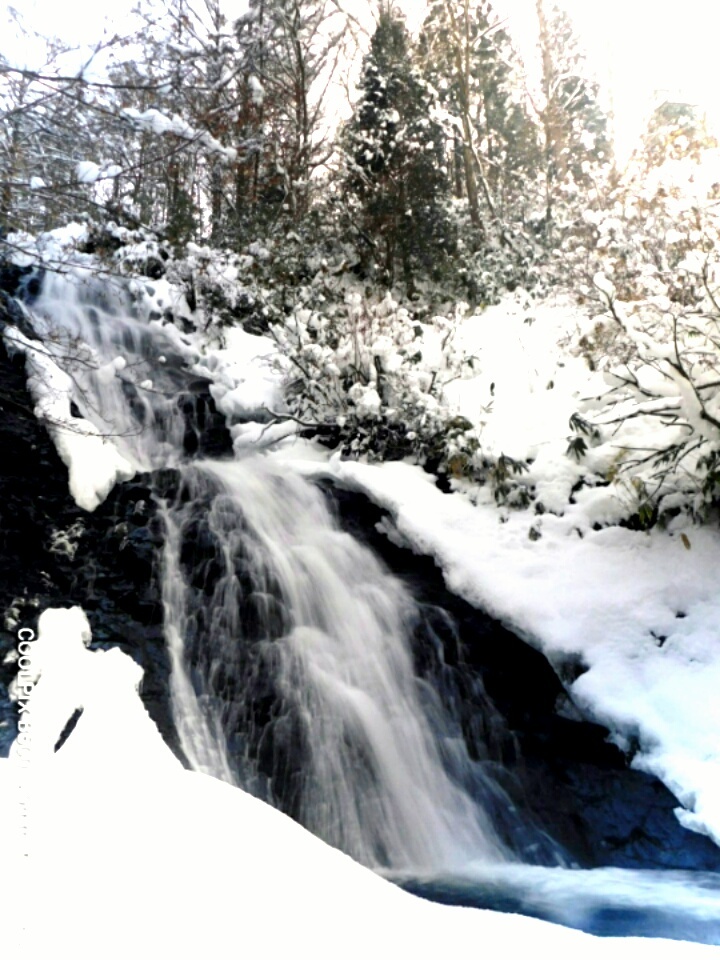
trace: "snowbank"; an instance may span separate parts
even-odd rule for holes
[[[285,816],[232,786],[182,770],[160,739],[137,695],[139,669],[121,651],[91,652],[85,648],[90,633],[83,612],[77,609],[43,613],[38,640],[31,646],[32,674],[40,679],[29,700],[33,751],[29,765],[21,766],[17,753],[0,763],[0,837],[6,857],[1,890],[7,905],[3,934],[4,956],[37,958],[58,955],[80,958],[263,956],[275,960],[296,955],[330,958],[474,956],[486,958],[524,955],[528,949],[561,958],[612,956],[616,959],[718,957],[717,948],[657,940],[599,940],[565,928],[522,917],[437,905],[412,897],[321,842]],[[77,706],[85,709],[65,744],[55,753],[51,744]],[[28,812],[25,833],[20,828],[22,803]]]
[[[462,495],[444,495],[424,471],[402,462],[376,466],[333,459],[326,466],[314,459],[296,463],[308,475],[333,477],[340,483],[362,491],[390,512],[399,535],[417,551],[436,557],[450,589],[499,618],[558,663],[580,655],[587,669],[570,687],[570,693],[584,713],[611,728],[620,746],[638,751],[633,764],[661,778],[682,804],[677,816],[685,826],[706,833],[720,844],[720,699],[720,606],[714,574],[720,565],[720,536],[711,529],[698,529],[680,537],[657,530],[647,533],[612,527],[579,535],[571,509],[563,518],[545,514],[541,519],[526,511],[499,512],[489,493],[475,505]],[[538,540],[530,536],[531,529],[541,534]]]

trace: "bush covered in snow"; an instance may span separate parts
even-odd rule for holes
[[[699,156],[675,157],[643,176],[632,170],[628,181],[617,186],[604,210],[589,211],[585,220],[595,245],[588,267],[596,272],[581,293],[595,305],[594,317],[576,341],[576,350],[605,375],[606,391],[586,401],[581,411],[593,424],[578,433],[572,452],[582,455],[588,443],[612,443],[617,451],[607,476],[625,483],[636,493],[638,517],[645,526],[685,509],[698,516],[717,500],[720,477],[720,223],[717,206],[720,195],[720,155],[712,149]]]
[[[479,435],[473,423],[453,413],[443,394],[448,382],[473,374],[474,358],[457,349],[454,338],[458,322],[468,307],[458,304],[452,317],[436,316],[420,322],[388,293],[381,299],[368,300],[350,286],[341,302],[328,302],[323,310],[311,305],[297,307],[284,323],[272,326],[272,335],[290,363],[286,394],[289,411],[302,425],[339,444],[347,455],[365,455],[373,459],[398,459],[409,456],[452,472],[470,465],[480,448]]]

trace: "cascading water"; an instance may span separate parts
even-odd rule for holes
[[[322,494],[304,479],[258,455],[236,462],[206,462],[182,466],[185,424],[176,401],[179,368],[194,352],[153,315],[142,284],[47,274],[33,306],[32,325],[50,353],[74,379],[73,399],[79,413],[112,441],[134,469],[148,471],[170,466],[182,470],[182,490],[177,502],[160,503],[166,527],[163,569],[165,632],[171,663],[172,707],[181,745],[192,767],[265,795],[322,837],[365,863],[399,868],[440,868],[475,860],[498,862],[512,858],[477,799],[502,794],[469,758],[459,728],[453,728],[438,699],[415,675],[408,626],[416,611],[410,597],[366,548],[336,527]]]
[[[285,465],[258,454],[236,461],[188,461],[188,425],[176,395],[191,388],[193,351],[172,325],[163,326],[144,282],[124,283],[48,273],[34,302],[27,331],[5,328],[5,341],[27,353],[29,380],[48,371],[36,358],[43,354],[69,376],[75,413],[67,396],[71,419],[92,424],[136,471],[157,471],[158,505],[165,522],[162,583],[174,716],[181,745],[191,767],[240,785],[278,805],[321,836],[367,864],[392,870],[431,898],[520,911],[596,931],[688,936],[711,943],[720,943],[719,900],[716,876],[546,869],[513,862],[515,853],[539,863],[559,863],[552,843],[537,855],[531,848],[543,839],[539,831],[525,823],[481,761],[469,759],[465,736],[477,757],[482,723],[463,730],[451,707],[457,691],[447,673],[436,683],[414,661],[418,656],[410,641],[419,608],[366,547],[337,527],[322,493]],[[621,921],[619,931],[603,919],[608,904]],[[51,431],[76,427],[48,422]]]
[[[387,572],[369,550],[334,525],[321,493],[300,477],[256,456],[235,463],[207,462],[185,469],[181,502],[165,510],[168,529],[164,575],[166,629],[174,660],[173,703],[187,754],[198,768],[228,778],[227,740],[237,728],[248,730],[240,747],[245,763],[245,781],[265,768],[269,793],[312,831],[365,863],[400,868],[434,868],[456,866],[470,859],[496,862],[509,856],[484,813],[458,782],[471,764],[464,747],[455,742],[455,772],[446,768],[437,741],[454,736],[437,700],[429,710],[421,701],[408,638],[413,601]],[[184,643],[189,645],[200,701],[210,708],[198,717],[197,696],[183,668]],[[207,718],[223,710],[218,692],[232,683],[222,724],[224,734],[210,727]],[[204,561],[188,554],[183,565],[182,543],[200,543],[206,554]],[[262,718],[263,685],[273,688],[271,715]]]
[[[80,416],[94,425],[102,435],[112,440],[119,451],[136,470],[143,471],[177,463],[183,451],[184,420],[177,406],[179,351],[190,357],[194,353],[183,344],[174,327],[162,325],[153,311],[144,285],[94,276],[90,273],[81,278],[51,272],[44,275],[40,294],[33,303],[32,324],[45,352],[73,379],[73,403]]]

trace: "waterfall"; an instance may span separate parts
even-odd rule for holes
[[[86,274],[81,276],[49,272],[44,275],[40,294],[32,304],[32,325],[46,352],[74,381],[73,401],[79,415],[94,425],[102,435],[112,440],[119,452],[136,470],[145,471],[177,463],[183,452],[184,422],[177,404],[177,396],[183,380],[182,364],[185,359],[195,359],[195,353],[185,344],[174,326],[162,323],[149,298],[146,284]]]
[[[228,779],[227,743],[239,728],[247,731],[239,748],[245,781],[259,782],[264,768],[268,794],[314,832],[366,864],[431,870],[476,860],[495,863],[509,856],[484,813],[445,767],[437,739],[453,735],[438,704],[431,717],[422,702],[408,637],[413,601],[366,547],[336,527],[321,493],[302,478],[258,455],[236,462],[204,462],[184,469],[182,492],[176,504],[166,506],[167,535],[164,570],[165,626],[174,662],[173,703],[185,749],[198,767]],[[199,689],[190,684],[180,648],[183,636]],[[222,731],[207,724],[213,710],[223,714]],[[198,717],[198,698],[207,712]],[[233,694],[221,705],[227,688]]]
[[[470,861],[497,863],[513,859],[485,809],[495,797],[506,812],[511,803],[478,762],[471,761],[461,732],[428,682],[417,677],[409,635],[418,610],[410,595],[367,548],[337,526],[321,491],[286,466],[258,453],[238,461],[186,461],[186,424],[176,398],[192,377],[187,368],[196,355],[180,335],[151,312],[143,284],[47,274],[30,319],[43,347],[72,379],[72,399],[78,415],[94,425],[136,470],[177,469],[181,480],[178,492],[157,498],[166,531],[162,562],[164,629],[171,666],[171,699],[179,740],[191,767],[247,788],[285,810],[318,835],[368,865],[401,870],[448,870]]]
[[[561,777],[589,779],[578,801],[589,806],[587,818],[560,791],[557,820],[546,817],[545,768],[530,750],[525,768],[507,724],[485,692],[480,670],[501,704],[514,694],[524,712],[528,705],[510,655],[512,677],[498,687],[493,658],[481,653],[483,629],[450,602],[459,620],[436,604],[446,602],[425,571],[421,604],[368,547],[336,522],[335,508],[352,529],[374,523],[352,495],[323,492],[285,461],[245,445],[242,460],[196,459],[204,451],[228,451],[227,432],[213,414],[192,343],[157,312],[158,294],[144,281],[126,282],[72,273],[46,275],[30,306],[5,311],[2,333],[9,349],[25,354],[28,388],[68,471],[70,491],[82,508],[73,486],[73,457],[78,476],[110,447],[129,469],[117,471],[111,456],[88,510],[98,507],[115,482],[142,471],[150,474],[100,510],[89,544],[108,536],[108,555],[119,545],[123,566],[141,562],[139,603],[129,623],[152,627],[137,649],[152,681],[142,695],[170,744],[182,751],[191,769],[225,780],[277,806],[320,837],[412,891],[437,901],[536,915],[600,934],[661,935],[718,943],[718,896],[714,853],[668,828],[673,815],[651,784],[620,778],[614,768],[570,767],[584,731],[572,732],[570,755],[556,754]],[[573,820],[618,860],[665,865],[681,852],[687,871],[565,870],[566,857],[535,819],[555,824]],[[88,610],[99,614],[101,645],[129,637],[114,622],[113,598],[128,599],[126,577],[96,595],[93,573]],[[555,733],[531,703],[526,726],[539,739]],[[156,611],[159,586],[162,595],[164,639],[170,668],[168,676]],[[477,666],[461,638],[478,629]],[[608,785],[609,824],[592,822],[605,815],[601,795]],[[541,801],[528,810],[523,792],[537,789]],[[76,565],[53,566],[71,583]],[[144,545],[142,551],[123,553],[134,537]],[[563,781],[550,770],[550,787]]]

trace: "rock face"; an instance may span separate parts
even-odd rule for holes
[[[559,843],[577,865],[720,870],[720,850],[707,838],[682,829],[673,812],[678,801],[655,777],[630,769],[625,756],[607,741],[607,731],[598,725],[567,717],[567,698],[560,680],[545,658],[490,617],[448,592],[435,562],[393,545],[375,526],[384,519],[382,511],[359,494],[329,488],[342,526],[371,545],[394,573],[406,582],[428,615],[416,634],[416,659],[419,673],[435,677],[435,684],[456,702],[468,744],[483,740],[491,758],[503,769],[498,779],[526,816]],[[484,729],[478,730],[475,722],[483,692],[496,707]],[[436,644],[439,637],[443,645],[439,656]],[[451,627],[443,610],[451,615]],[[428,627],[434,640],[428,643]]]
[[[359,495],[328,488],[341,524],[379,553],[389,568],[408,584],[422,608],[415,632],[415,656],[418,673],[430,681],[457,718],[471,753],[494,766],[501,783],[530,824],[556,841],[572,860],[586,867],[599,865],[720,869],[720,852],[709,840],[681,829],[673,814],[676,800],[655,779],[629,769],[623,755],[605,741],[606,731],[594,725],[557,714],[565,695],[560,681],[543,657],[491,619],[448,593],[433,562],[396,547],[374,528],[383,513]],[[17,646],[17,629],[34,625],[44,607],[81,605],[89,617],[96,647],[119,646],[143,667],[142,699],[169,746],[182,758],[169,707],[169,666],[163,635],[157,555],[164,535],[152,493],[174,497],[179,483],[171,470],[158,477],[139,476],[117,488],[92,515],[79,509],[68,494],[67,472],[44,428],[37,422],[25,386],[23,357],[10,358],[0,345],[0,614],[0,753],[5,754],[15,733],[15,715],[6,693],[15,669],[5,656]],[[187,422],[185,449],[188,455],[226,456],[231,450],[230,438],[202,382],[189,382],[178,400]],[[8,300],[0,303],[0,322],[18,322]],[[257,722],[259,709],[271,712],[274,706],[259,699],[256,712],[249,706],[245,712]],[[189,554],[202,558],[203,544],[188,545]]]
[[[91,514],[79,509],[68,493],[67,469],[58,456],[48,434],[33,416],[32,403],[25,389],[24,358],[9,359],[4,347],[0,347],[0,543],[0,608],[4,616],[0,629],[0,660],[17,647],[17,630],[23,626],[35,627],[38,614],[47,607],[81,605],[87,613],[93,632],[93,644],[99,647],[118,645],[133,657],[145,670],[142,691],[146,707],[172,747],[176,742],[169,714],[166,680],[169,668],[162,635],[162,612],[154,570],[156,548],[162,541],[162,532],[153,505],[147,477],[140,477],[115,489],[106,502]],[[0,743],[5,754],[15,727],[6,700],[5,722]],[[3,662],[0,673],[4,693],[14,673],[14,664]]]
[[[150,484],[152,478],[142,475],[116,488],[94,513],[87,513],[76,506],[68,491],[68,473],[46,431],[33,414],[33,403],[25,387],[24,357],[10,357],[0,339],[0,602],[0,751],[4,756],[15,734],[15,713],[7,698],[7,687],[14,674],[14,664],[4,659],[17,645],[17,631],[23,626],[35,627],[38,614],[49,606],[83,606],[90,620],[94,647],[120,646],[145,670],[141,693],[148,711],[172,749],[180,755],[168,701],[168,660],[162,632],[163,615],[157,573],[157,551],[164,538]],[[187,455],[217,456],[229,453],[233,443],[208,391],[208,383],[185,373],[177,401],[186,423],[184,444]],[[0,292],[0,325],[26,323],[14,301]],[[27,278],[11,274],[14,285]]]

